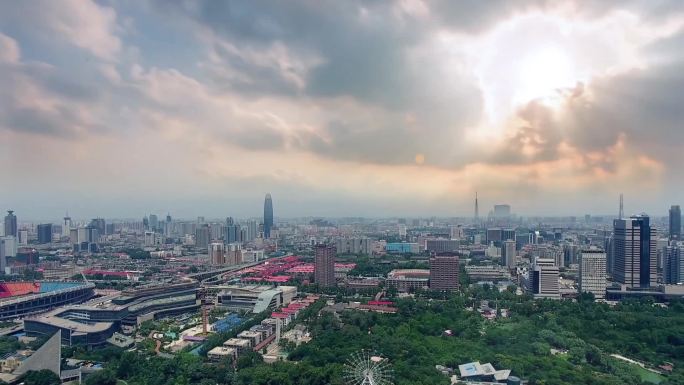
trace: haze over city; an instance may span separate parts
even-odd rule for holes
[[[472,216],[474,194],[478,191],[483,213],[495,204],[508,203],[521,215],[553,215],[616,214],[618,194],[625,193],[626,211],[664,215],[684,188],[681,162],[684,74],[684,14],[680,2],[524,1],[451,2],[447,1],[346,2],[187,2],[115,1],[19,1],[2,3],[0,15],[0,146],[0,202],[29,219],[60,218],[67,209],[74,217],[139,217],[146,212],[171,212],[176,218],[210,215],[259,216],[264,193],[273,193],[278,216]]]

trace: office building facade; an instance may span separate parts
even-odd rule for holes
[[[547,298],[558,299],[560,298],[559,275],[559,269],[556,265],[554,259],[546,258],[536,258],[531,270],[529,280],[529,289],[534,298]]]
[[[613,279],[618,282],[630,288],[655,286],[657,282],[657,235],[655,229],[650,226],[650,221],[648,215],[639,215],[624,219],[618,219],[614,221],[613,268]]]
[[[601,250],[597,248],[581,250],[579,254],[579,278],[578,280],[580,293],[592,293],[596,299],[604,299],[606,290],[606,262],[607,260],[605,251]]]

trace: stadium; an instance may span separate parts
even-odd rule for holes
[[[0,282],[0,321],[10,320],[24,317],[49,310],[53,308],[65,305],[83,302],[94,295],[94,284],[83,282],[39,281],[33,282]]]

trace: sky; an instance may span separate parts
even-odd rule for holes
[[[617,213],[619,193],[625,193],[625,212],[663,215],[671,204],[683,204],[684,171],[684,4],[680,1],[417,1],[302,1],[30,0],[0,2],[0,209],[14,209],[20,218],[59,218],[67,210],[74,217],[140,217],[150,212],[181,217],[260,216],[265,193],[271,192],[276,216],[470,216],[477,191],[482,215],[495,204],[508,203],[520,215],[573,215]]]

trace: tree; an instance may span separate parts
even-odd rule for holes
[[[116,385],[117,381],[116,377],[114,373],[111,369],[104,369],[98,371],[87,377],[85,384],[88,385]]]
[[[26,385],[60,385],[61,381],[58,375],[51,371],[46,369],[38,371],[30,371],[24,376],[23,380]]]

